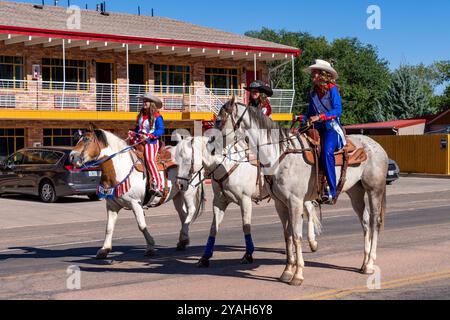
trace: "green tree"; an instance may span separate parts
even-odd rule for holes
[[[373,121],[375,117],[377,105],[376,101],[381,98],[389,83],[389,71],[387,61],[379,57],[375,47],[361,43],[357,38],[350,38],[338,39],[330,43],[323,37],[315,37],[305,32],[291,32],[284,30],[278,31],[264,28],[260,31],[249,31],[245,35],[299,48],[303,51],[301,57],[295,60],[296,92],[294,107],[294,113],[303,113],[307,110],[309,92],[311,88],[310,76],[302,71],[313,63],[315,59],[323,59],[332,62],[340,76],[338,84],[341,88],[341,93],[343,100],[344,113],[342,119],[343,124],[361,123]],[[276,88],[292,88],[291,69],[290,64],[285,67],[284,72],[279,72],[271,75],[271,79]],[[268,67],[274,67],[277,63],[272,63]]]
[[[392,74],[392,78],[388,89],[380,100],[377,101],[377,120],[382,121],[386,121],[402,119],[408,119],[434,113],[436,110],[431,106],[429,94],[425,88],[425,82],[417,76],[412,68],[408,66],[401,66]]]

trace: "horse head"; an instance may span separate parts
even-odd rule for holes
[[[69,155],[69,159],[72,165],[76,167],[80,167],[89,162],[98,160],[102,150],[108,146],[108,143],[104,131],[91,126],[91,128],[86,130],[83,132],[79,131],[75,133],[74,139],[78,141],[77,143]]]

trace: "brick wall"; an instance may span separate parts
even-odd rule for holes
[[[135,128],[135,121],[73,121],[49,120],[22,120],[18,121],[8,120],[0,120],[0,128],[21,128],[25,129],[25,147],[33,147],[35,143],[41,143],[43,146],[43,128],[60,128],[83,129],[88,128],[91,122],[95,124],[99,128],[111,131],[120,137],[125,139],[129,130]],[[179,129],[181,128],[189,130],[193,133],[194,121],[165,121],[166,132],[172,129]]]
[[[205,72],[205,67],[228,68],[239,68],[241,72],[240,77],[241,87],[246,86],[246,71],[254,70],[253,61],[244,61],[224,60],[216,58],[192,57],[182,57],[158,54],[152,54],[144,52],[129,54],[129,64],[145,64],[146,83],[154,86],[154,79],[153,64],[189,65],[192,70],[192,84],[196,86],[204,86]],[[82,50],[78,48],[68,48],[66,52],[66,59],[83,60],[87,61],[87,71],[90,84],[88,91],[80,95],[80,110],[95,110],[96,72],[95,61],[104,62],[114,63],[113,82],[123,85],[118,87],[115,97],[120,111],[124,111],[127,96],[126,91],[126,56],[125,52]],[[62,59],[62,50],[60,46],[56,46],[47,48],[42,45],[26,46],[24,44],[4,45],[4,41],[0,41],[0,54],[4,55],[24,57],[26,80],[32,80],[32,64],[42,65],[42,58],[57,58]],[[36,83],[32,83],[29,88],[34,94],[16,91],[17,108],[35,108],[37,103],[39,108],[49,109],[54,108],[55,96],[62,96],[62,92],[52,92],[38,88]],[[257,70],[261,72],[263,80],[268,81],[268,66],[260,60]],[[38,103],[34,98],[37,88],[40,93]],[[66,90],[65,98],[76,94]]]

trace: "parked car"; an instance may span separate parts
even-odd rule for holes
[[[82,171],[74,169],[68,160],[72,148],[58,147],[43,147],[41,148],[28,148],[22,149],[8,157],[4,161],[0,162],[0,195],[8,193],[21,194],[26,194],[39,196],[42,201],[48,203],[53,203],[60,197],[75,195],[86,195],[92,200],[98,200],[96,193],[96,189],[100,181],[101,172],[98,168]]]
[[[395,181],[399,179],[400,169],[396,162],[390,158],[389,163],[387,178],[387,184],[389,185],[393,183]]]

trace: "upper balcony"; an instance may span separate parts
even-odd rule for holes
[[[137,96],[149,92],[161,98],[164,106],[163,111],[176,113],[187,112],[200,112],[217,114],[221,107],[234,95],[239,102],[246,103],[249,94],[243,89],[229,89],[209,88],[197,86],[168,86],[140,85],[105,83],[55,82],[27,80],[0,80],[0,109],[55,111],[61,112],[68,111],[115,112],[125,113],[136,112],[142,107]],[[274,89],[274,95],[270,99],[274,114],[291,114],[295,90],[288,90]]]

